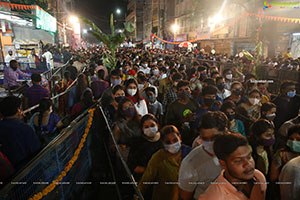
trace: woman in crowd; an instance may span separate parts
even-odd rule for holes
[[[261,103],[260,105],[261,98],[261,94],[257,89],[253,89],[255,90],[250,91],[248,95],[248,101],[244,103],[241,103],[238,108],[238,112],[242,114],[247,113],[247,115],[246,117],[253,121],[255,121],[259,119],[260,117],[260,111]]]
[[[263,119],[261,119],[257,121],[251,126],[251,130],[250,143],[251,144],[253,157],[255,161],[256,168],[260,170],[265,176],[269,177],[269,171],[272,160],[273,150],[272,146],[273,146],[275,142],[274,129],[273,125],[267,120]]]
[[[112,126],[113,124],[114,118],[115,120],[115,115],[117,111],[119,102],[123,99],[125,98],[125,93],[124,88],[120,85],[115,85],[112,89],[112,102],[108,105],[104,107],[104,112],[107,118],[110,125]]]
[[[91,88],[93,92],[94,97],[95,99],[99,99],[102,95],[106,88],[107,89],[109,87],[109,83],[108,82],[104,80],[104,76],[105,74],[104,70],[100,70],[97,72],[98,80],[94,80],[91,84]]]
[[[157,119],[154,115],[150,114],[147,114],[142,117],[141,121],[141,125],[142,135],[134,140],[131,148],[129,154],[127,164],[128,162],[129,169],[133,172],[136,181],[139,181],[144,172],[148,162],[151,158],[154,153],[161,148],[160,135],[159,128],[159,124]]]
[[[220,110],[224,113],[225,113],[229,121],[229,125],[230,129],[229,129],[231,132],[243,134],[241,135],[246,136],[245,132],[245,128],[243,122],[240,120],[236,119],[236,115],[235,111],[236,109],[236,105],[231,101],[229,100],[224,102]]]
[[[148,163],[147,167],[138,185],[138,187],[143,195],[147,194],[151,186],[145,182],[158,182],[158,184],[153,185],[152,199],[155,200],[161,199],[166,200],[177,200],[179,196],[178,185],[174,183],[178,182],[178,173],[180,165],[182,161],[185,157],[191,150],[191,148],[187,146],[181,144],[181,137],[179,132],[176,127],[171,125],[166,125],[161,131],[161,141],[164,148],[156,152],[152,157]]]
[[[126,98],[124,98],[119,102],[117,111],[115,125],[114,123],[113,130],[113,134],[116,140],[116,142],[123,148],[121,148],[123,156],[124,159],[127,160],[128,155],[133,138],[141,136],[141,132],[140,125],[141,116],[137,113],[136,109],[133,103],[130,99]]]
[[[55,135],[54,133],[57,129],[58,128],[62,127],[63,125],[60,121],[60,119],[58,115],[53,112],[52,107],[52,103],[50,99],[43,98],[40,102],[38,109],[39,112],[36,112],[31,118],[29,123],[39,138],[42,145],[47,145]]]
[[[70,76],[70,72],[69,71],[65,71],[64,73],[64,77],[60,82],[55,85],[56,93],[59,94],[65,91],[73,82],[73,81]],[[69,94],[67,93],[60,97],[59,98],[59,114],[61,114],[61,116],[65,116],[68,112],[68,102]]]
[[[86,75],[82,74],[81,73],[78,77],[78,80],[76,86],[72,87],[72,89],[70,91],[69,97],[68,108],[71,110],[74,105],[80,101],[82,95],[84,90],[88,87],[88,81]]]
[[[145,99],[141,97],[139,90],[137,81],[134,79],[130,79],[125,81],[125,93],[126,97],[130,99],[134,104],[137,111],[139,115],[143,116],[148,113],[147,105]]]
[[[81,97],[81,98],[80,102],[76,103],[73,107],[71,111],[70,117],[71,119],[72,120],[76,118],[78,116],[85,110],[91,106],[93,105],[94,101],[93,102],[93,97],[92,90],[90,88],[86,88],[83,93]]]
[[[274,155],[273,160],[271,166],[270,180],[274,182],[279,180],[278,179],[279,175],[282,168],[288,161],[296,157],[300,156],[300,124],[299,124],[290,128],[288,132],[288,138],[286,142],[286,146],[285,147],[278,150]]]

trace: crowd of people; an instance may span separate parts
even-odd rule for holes
[[[35,153],[55,136],[55,131],[64,127],[63,118],[69,116],[70,120],[74,119],[97,101],[100,102],[121,152],[121,156],[127,163],[145,199],[177,199],[189,200],[194,199],[214,200],[237,199],[268,199],[295,200],[300,198],[299,164],[300,160],[300,97],[296,91],[297,83],[290,81],[282,81],[278,94],[271,94],[268,89],[269,83],[258,79],[252,72],[253,63],[244,57],[228,57],[222,54],[205,54],[201,52],[181,52],[173,50],[147,50],[134,48],[120,49],[116,52],[117,65],[112,69],[104,67],[101,58],[106,48],[94,48],[77,52],[80,59],[70,62],[64,73],[64,77],[58,77],[54,87],[57,93],[63,92],[78,78],[69,93],[60,97],[58,108],[54,107],[49,99],[50,93],[48,89],[41,85],[41,78],[39,74],[31,74],[32,84],[24,93],[24,104],[28,107],[39,104],[38,109],[34,110],[28,126],[16,119],[21,117],[21,100],[16,97],[6,97],[1,103],[1,113],[4,119],[0,120],[0,150],[15,169],[20,168],[26,160]],[[288,57],[278,57],[274,59],[268,58],[262,61],[266,67],[299,70],[299,59],[294,60]],[[210,61],[216,61],[238,64],[230,67],[221,67],[219,63]],[[88,63],[88,69],[81,73],[80,60]],[[18,63],[11,60],[11,72],[26,76],[13,69]],[[110,145],[112,154],[117,154],[115,145],[111,139]],[[133,199],[132,193],[125,198]],[[21,134],[24,139],[20,140]]]

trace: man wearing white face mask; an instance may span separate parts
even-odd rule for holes
[[[191,151],[189,155],[184,159],[180,167],[179,174],[179,187],[180,195],[181,199],[185,200],[198,199],[200,195],[204,193],[205,191],[215,179],[219,176],[222,169],[218,162],[218,160],[213,150],[214,141],[217,135],[224,134],[228,125],[228,120],[225,114],[221,112],[209,112],[202,116],[201,124],[198,130],[200,133],[199,137],[195,139],[193,146],[200,145]]]
[[[164,148],[159,150],[154,154],[150,160],[144,173],[138,185],[138,187],[143,195],[145,196],[152,185],[153,190],[152,199],[178,199],[178,183],[177,185],[178,177],[178,173],[179,167],[183,159],[187,156],[191,149],[190,147],[181,144],[181,137],[179,132],[176,127],[171,125],[166,125],[161,131],[161,141],[164,147]],[[157,184],[148,185],[148,182],[157,182]]]
[[[150,74],[151,70],[148,66],[148,62],[146,61],[145,60],[142,64],[142,66],[140,66],[140,72],[141,70],[144,74],[149,75]]]

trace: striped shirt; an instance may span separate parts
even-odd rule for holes
[[[24,95],[25,97],[29,99],[29,106],[31,107],[37,104],[39,104],[41,99],[50,97],[50,94],[48,90],[40,85],[33,85],[33,86],[27,89]]]

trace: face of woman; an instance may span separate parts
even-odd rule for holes
[[[128,101],[124,103],[122,107],[123,113],[125,111],[129,108],[134,108],[134,104],[132,102]]]
[[[166,135],[163,141],[163,144],[168,145],[174,144],[178,142],[179,141],[181,141],[180,137],[175,133],[170,133]]]
[[[293,133],[288,139],[293,141],[297,141],[300,142],[300,134],[298,133]]]
[[[132,83],[128,85],[128,89],[137,89],[137,86],[133,83]]]
[[[125,92],[122,90],[117,90],[115,94],[114,93],[113,98],[120,97],[121,96],[125,96]]]
[[[254,92],[254,94],[253,92],[250,96],[249,94],[249,98],[252,98],[261,99],[261,97],[259,93]]]
[[[267,139],[265,140],[271,139],[275,139],[274,130],[272,129],[266,129],[268,130],[261,135],[261,139]]]
[[[149,128],[151,128],[157,126],[157,124],[154,120],[150,119],[149,119],[147,120],[143,123],[142,129],[144,129],[142,130]]]

